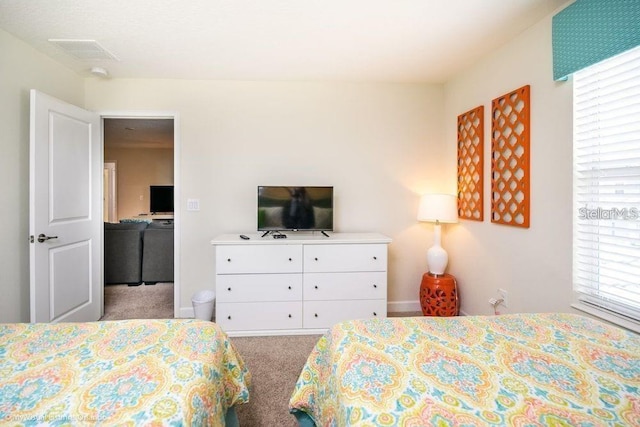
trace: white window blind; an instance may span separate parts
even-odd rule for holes
[[[634,322],[640,322],[640,51],[639,47],[574,73],[574,174],[573,283],[580,302],[614,313]]]

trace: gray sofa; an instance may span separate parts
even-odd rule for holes
[[[154,221],[144,230],[143,241],[142,270],[142,281],[146,284],[154,284],[157,282],[174,282],[174,227],[173,222],[158,222]]]
[[[173,282],[174,278],[173,273],[173,223],[156,222],[149,224],[145,222],[124,222],[120,223],[104,223],[104,284],[120,284],[139,285],[143,282],[151,284],[158,282]]]
[[[104,276],[105,284],[125,284],[137,285],[141,284],[142,268],[143,232],[147,227],[147,223],[104,223]]]

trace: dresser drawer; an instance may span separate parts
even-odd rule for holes
[[[345,320],[375,318],[386,318],[386,300],[363,300],[351,301],[347,300],[335,301],[305,301],[303,304],[303,328],[328,328],[337,323]]]
[[[270,302],[268,303],[216,303],[216,323],[221,326],[223,330],[228,331],[298,329],[302,327],[302,302]]]
[[[218,246],[216,249],[216,274],[267,273],[289,273],[302,272],[302,245],[284,245],[230,245]]]
[[[347,273],[308,273],[304,275],[303,282],[303,296],[305,300],[338,300],[351,299],[355,300],[386,299],[387,295],[387,272],[349,272]]]
[[[323,244],[321,245],[306,245],[304,248],[304,272],[330,272],[387,271],[387,244]]]
[[[219,302],[248,302],[271,301],[302,301],[302,273],[292,273],[290,274],[266,274],[244,275],[216,275],[216,297]]]

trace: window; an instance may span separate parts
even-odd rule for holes
[[[640,330],[640,47],[639,47],[574,73],[574,177],[573,276],[574,290],[578,298],[577,308],[581,308],[636,330]]]

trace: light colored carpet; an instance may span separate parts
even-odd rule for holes
[[[101,320],[147,319],[154,319],[173,318],[174,311],[173,302],[174,296],[173,294],[174,290],[173,283],[158,283],[155,285],[142,285],[138,286],[118,285],[105,285],[104,290],[104,314]]]
[[[305,335],[303,336],[243,337],[232,337],[231,341],[245,362],[252,376],[252,383],[250,391],[250,402],[237,408],[238,418],[241,426],[264,427],[296,427],[297,423],[294,416],[288,413],[288,403],[302,368],[320,335]]]
[[[297,423],[294,416],[288,412],[288,403],[298,377],[309,355],[321,335],[297,335],[295,336],[235,337],[229,338],[251,372],[252,380],[250,395],[250,402],[237,408],[238,418],[241,426],[258,427],[296,427]],[[145,285],[134,287],[123,285],[113,285],[105,286],[105,316],[100,320],[118,320],[136,318],[173,318],[173,283],[159,283],[153,286]],[[420,312],[389,313],[389,317],[421,316]]]
[[[231,341],[245,362],[252,375],[252,385],[249,403],[238,407],[237,412],[241,426],[262,427],[294,427],[298,425],[294,416],[289,413],[288,406],[289,401],[299,375],[311,351],[321,335],[304,335],[302,336],[242,337],[232,337]],[[389,317],[421,316],[422,312],[408,312],[406,313],[388,313]]]

